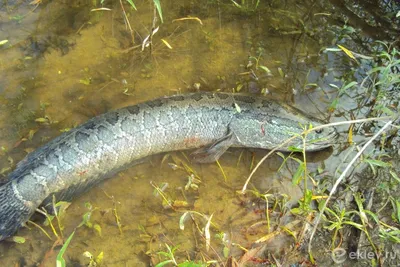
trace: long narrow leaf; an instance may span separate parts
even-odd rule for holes
[[[132,0],[126,0],[131,6],[133,8],[136,10],[138,9],[136,7]]]
[[[161,267],[166,265],[170,263],[174,263],[173,262],[172,260],[168,260],[161,262],[156,265],[155,267]]]
[[[304,172],[305,168],[305,164],[302,162],[298,167],[294,175],[293,174],[292,183],[293,185],[297,185],[300,181]]]
[[[160,0],[153,0],[154,5],[155,5],[158,12],[159,16],[161,20],[162,23],[163,21],[162,10],[160,2]]]
[[[65,261],[63,257],[64,254],[67,248],[75,233],[75,230],[68,238],[60,250],[57,256],[56,261],[56,266],[59,267],[65,267],[66,265]]]

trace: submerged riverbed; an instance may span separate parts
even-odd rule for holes
[[[346,20],[350,9],[343,7],[341,1],[316,1],[300,4],[296,1],[161,1],[163,23],[152,1],[134,1],[137,11],[126,1],[75,1],[3,1],[0,6],[0,145],[1,149],[0,168],[4,178],[24,156],[60,134],[103,112],[163,96],[198,91],[224,91],[264,95],[295,106],[311,115],[327,121],[334,121],[365,117],[367,107],[355,101],[364,91],[360,89],[343,96],[341,89],[347,77],[358,79],[371,67],[357,57],[358,64],[346,52],[347,48],[363,54],[378,37],[389,42],[399,26],[387,27],[378,34],[387,19],[370,24],[361,24],[363,14]],[[346,144],[349,131],[347,127],[339,128],[343,137],[333,149],[307,155],[307,170],[315,176],[307,184],[293,182],[299,163],[293,159],[284,162],[285,155],[272,155],[257,171],[245,196],[238,194],[251,171],[266,152],[232,148],[220,159],[219,164],[195,164],[190,161],[189,153],[174,153],[154,156],[106,181],[73,201],[61,219],[64,241],[75,229],[75,234],[64,255],[68,266],[84,266],[89,264],[88,251],[96,258],[101,253],[103,266],[149,266],[167,260],[160,252],[176,246],[175,257],[180,263],[186,260],[218,262],[221,266],[236,266],[227,262],[233,258],[253,265],[284,264],[311,264],[307,253],[301,249],[301,235],[309,231],[302,214],[289,213],[304,196],[304,188],[319,184],[329,189],[336,179],[336,169],[350,153]],[[26,239],[24,243],[0,242],[0,261],[3,266],[54,266],[61,244],[49,226],[42,226],[43,216],[37,215],[33,221],[45,229],[50,238],[31,223],[16,234]],[[331,241],[328,233],[323,233],[323,244],[314,245],[319,259],[330,265]],[[358,133],[350,141],[360,142],[366,135]],[[371,11],[360,5],[359,13]],[[207,221],[212,216],[212,225]]]

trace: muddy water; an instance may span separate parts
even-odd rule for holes
[[[151,47],[142,47],[141,42],[152,31],[153,7],[146,1],[135,1],[138,11],[134,11],[124,3],[132,34],[129,30],[119,2],[108,3],[104,6],[112,10],[90,11],[101,6],[90,1],[54,1],[32,5],[19,1],[4,1],[0,9],[0,40],[9,40],[0,49],[0,146],[5,148],[0,159],[0,166],[5,174],[28,153],[58,135],[98,114],[117,108],[162,96],[201,90],[241,91],[258,94],[267,91],[269,96],[305,108],[311,114],[324,118],[329,92],[309,90],[303,93],[305,78],[317,80],[325,75],[322,67],[326,61],[317,55],[324,40],[300,35],[297,18],[301,17],[317,30],[321,22],[309,20],[310,6],[299,6],[289,3],[255,7],[256,1],[248,1],[245,9],[236,8],[228,1],[204,1],[197,3],[190,1],[166,1],[162,3],[164,22],[154,36]],[[94,210],[90,221],[101,226],[101,234],[85,226],[78,228],[65,256],[68,266],[88,264],[89,260],[82,255],[87,250],[95,256],[104,251],[103,263],[107,266],[147,266],[162,259],[156,252],[166,250],[165,244],[178,247],[176,259],[213,260],[224,262],[223,243],[216,235],[223,232],[232,256],[239,256],[244,252],[232,243],[248,248],[258,238],[268,232],[265,223],[265,203],[252,197],[241,197],[237,194],[254,165],[265,153],[261,151],[231,150],[219,160],[226,177],[216,164],[205,165],[193,164],[181,153],[151,157],[144,163],[127,170],[76,199],[68,209],[62,221],[64,237],[70,235],[87,211],[84,203],[90,203]],[[53,266],[60,246],[52,248],[56,239],[47,225],[43,227],[54,240],[49,240],[39,229],[30,224],[29,228],[23,228],[16,234],[25,238],[26,243],[1,242],[0,247],[0,261],[3,266]],[[295,203],[302,195],[301,186],[292,185],[290,171],[276,172],[282,162],[281,157],[273,156],[263,164],[249,187],[262,193],[268,192],[282,198],[286,194],[288,203]],[[204,239],[199,233],[207,221],[196,215],[186,221],[184,231],[179,228],[180,217],[187,208],[206,215],[213,215],[213,222],[218,226],[211,230],[211,250],[207,252]],[[176,158],[183,160],[195,171],[199,178],[198,187],[185,189],[190,174],[181,168],[175,168]],[[187,201],[187,207],[178,205],[175,211],[167,207],[159,194],[154,194],[154,186],[162,187],[162,183],[169,183],[164,192],[170,200]],[[271,252],[289,249],[293,239],[283,237],[270,245]],[[328,158],[330,152],[313,155],[309,168],[314,169]],[[278,222],[285,224],[277,214],[271,214],[272,227]],[[202,20],[177,20],[188,16],[197,17]],[[256,64],[267,67],[271,73],[261,68],[255,69]],[[43,219],[39,216],[35,222],[40,224]],[[116,217],[120,220],[121,226],[119,230]]]

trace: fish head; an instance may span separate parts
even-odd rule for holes
[[[291,142],[284,148],[289,150],[291,146],[302,150],[305,143],[305,151],[316,151],[331,147],[337,142],[338,133],[335,127],[329,125],[322,120],[309,115],[303,111],[291,106],[284,104],[280,104],[281,108],[279,113],[285,115],[280,115],[287,124],[289,128],[285,130],[285,135],[299,136]]]
[[[313,122],[309,121],[307,127],[302,128],[303,132],[302,136],[291,142],[289,146],[298,148],[299,149],[303,149],[303,145],[305,144],[305,151],[309,151],[309,152],[322,150],[326,148],[331,147],[335,144],[336,140],[337,140],[338,134],[335,128],[331,126],[327,126],[319,127],[325,124],[321,123],[317,123],[316,121]],[[289,147],[286,148],[289,150]]]
[[[267,109],[260,109],[256,112],[251,112],[251,110],[243,110],[236,118],[239,122],[234,122],[231,127],[238,140],[239,146],[269,149],[273,149],[279,146],[278,150],[283,151],[290,151],[302,149],[305,142],[305,151],[318,151],[332,146],[335,142],[338,135],[336,129],[331,126],[321,126],[326,124],[322,121],[306,114],[302,111],[290,106],[275,102],[271,102]]]

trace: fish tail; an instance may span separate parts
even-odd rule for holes
[[[35,209],[34,205],[32,205],[32,202],[24,201],[18,193],[16,193],[13,187],[13,180],[0,186],[0,241],[4,239],[13,235],[30,217],[34,213]]]

